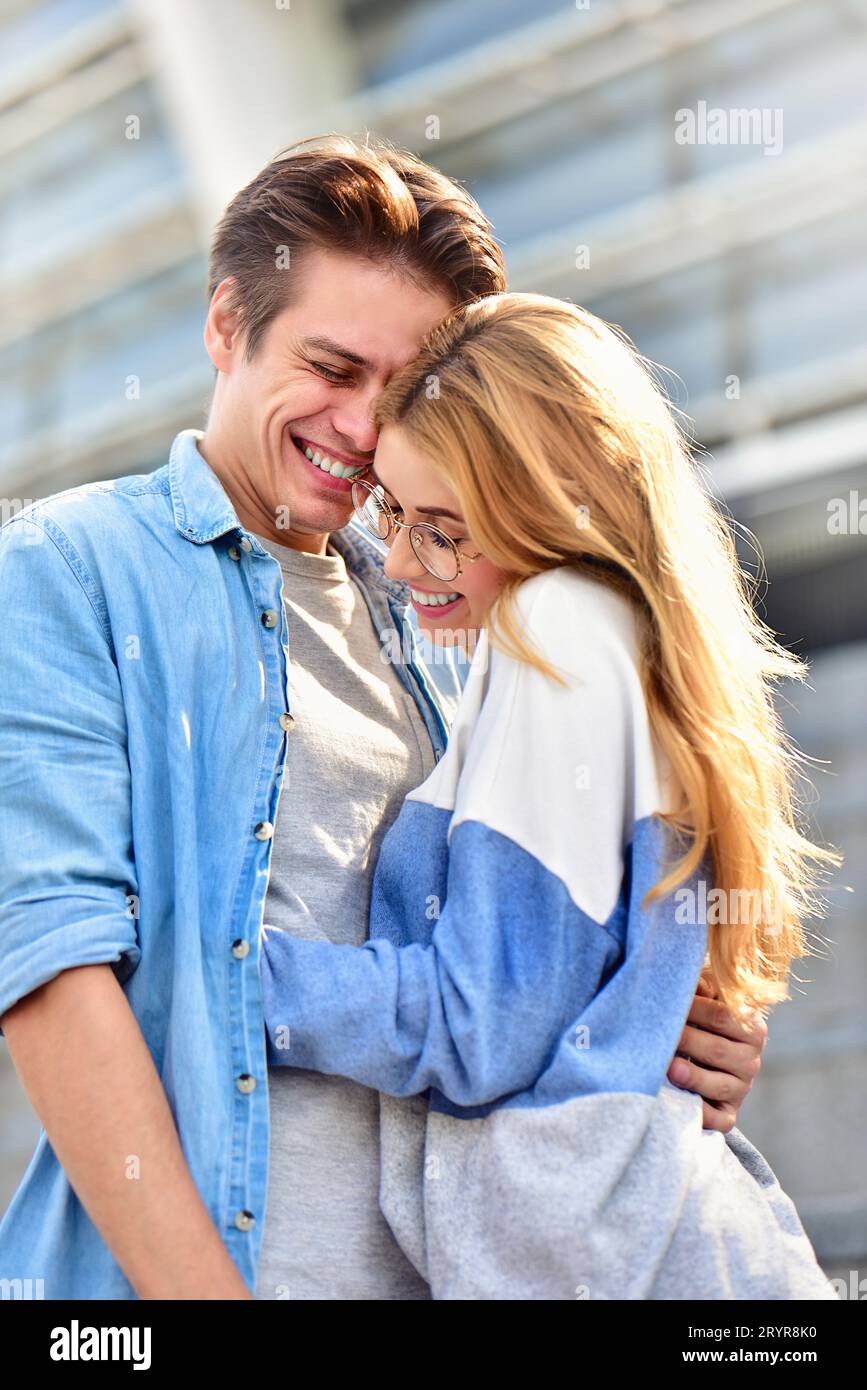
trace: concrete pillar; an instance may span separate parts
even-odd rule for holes
[[[137,21],[156,84],[161,91],[173,131],[188,162],[191,187],[203,243],[209,240],[214,224],[228,201],[281,147],[297,139],[322,133],[321,112],[351,94],[354,84],[351,46],[335,0],[131,0],[132,12]]]

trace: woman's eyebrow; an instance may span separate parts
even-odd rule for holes
[[[439,507],[418,507],[414,509],[421,514],[434,516],[445,517],[455,521],[463,525],[465,524],[464,518],[453,512],[447,509]]]

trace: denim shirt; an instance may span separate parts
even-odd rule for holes
[[[175,438],[167,464],[156,471],[70,488],[29,506],[0,529],[0,1013],[66,968],[110,962],[145,1037],[169,1102],[193,1179],[230,1254],[252,1292],[255,1285],[269,1158],[269,1112],[260,955],[273,832],[294,718],[287,686],[288,649],[280,565],[239,521],[221,482],[197,449],[198,430],[185,430]],[[0,1225],[0,1279],[4,1297],[135,1299],[135,1292],[70,1186],[43,1129],[28,1168]],[[381,549],[353,524],[331,537],[364,595],[388,660],[415,699],[439,760],[464,675],[447,657],[433,669],[423,662],[420,635],[407,617],[407,588],[384,577]]]

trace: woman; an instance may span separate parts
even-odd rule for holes
[[[834,1298],[796,1214],[761,1155],[738,1133],[703,1132],[700,1098],[671,1087],[665,1075],[702,968],[708,966],[728,1007],[768,1007],[786,996],[789,962],[805,953],[802,919],[815,905],[818,874],[838,857],[803,837],[791,812],[794,761],[771,702],[774,681],[804,673],[752,614],[728,530],[701,488],[669,407],[636,352],[610,327],[573,305],[536,295],[497,295],[458,310],[428,338],[419,357],[393,379],[379,405],[376,468],[353,491],[360,517],[390,548],[385,572],[407,581],[420,624],[437,642],[463,641],[475,654],[446,756],[406,802],[383,843],[372,889],[370,941],[360,948],[267,933],[263,970],[270,1062],[347,1076],[384,1093],[383,1211],[436,1298]]]

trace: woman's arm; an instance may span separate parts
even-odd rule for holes
[[[462,1106],[482,1104],[531,1085],[563,1040],[563,1034],[618,956],[618,946],[606,930],[579,911],[564,885],[531,854],[479,821],[464,821],[451,837],[446,902],[428,946],[414,944],[398,947],[386,940],[373,940],[360,947],[297,939],[273,928],[265,935],[262,975],[269,1062],[343,1075],[389,1094],[403,1097],[434,1087]]]
[[[435,1087],[457,1105],[479,1105],[525,1089],[556,1065],[563,1095],[613,1085],[658,1089],[677,1043],[705,953],[705,929],[681,927],[653,936],[633,896],[643,875],[661,878],[649,819],[661,796],[638,671],[634,622],[623,600],[593,582],[551,575],[530,582],[522,599],[531,639],[571,677],[565,686],[498,650],[491,652],[483,687],[468,686],[466,708],[479,708],[473,727],[463,727],[438,771],[406,804],[384,844],[374,886],[373,939],[361,948],[295,939],[279,930],[266,932],[262,975],[270,1061],[342,1075],[399,1097]],[[443,889],[432,866],[441,861],[448,826],[447,882],[433,935],[422,920],[425,904]],[[580,1044],[592,1011],[592,1054]],[[634,863],[632,842],[640,823],[644,827]]]

